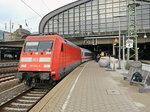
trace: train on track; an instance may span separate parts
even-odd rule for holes
[[[18,78],[22,81],[26,82],[27,85],[32,86],[36,86],[37,84],[44,83],[52,83],[58,81],[68,74],[70,72],[76,67],[80,65],[80,64],[84,62],[92,59],[92,52],[86,49],[80,47],[74,44],[69,41],[62,38],[61,36],[57,35],[45,35],[43,36],[29,36],[25,39],[24,46],[23,46],[18,67],[18,72],[16,76]]]

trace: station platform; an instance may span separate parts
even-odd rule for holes
[[[46,96],[31,109],[30,112],[140,112],[139,108],[137,107],[130,96],[125,92],[123,88],[118,85],[118,83],[113,77],[119,74],[120,75],[118,72],[110,71],[106,71],[106,68],[100,68],[97,62],[93,61],[90,61],[83,64],[78,67],[67,76],[49,92]]]

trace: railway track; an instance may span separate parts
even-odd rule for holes
[[[2,65],[4,66],[0,65],[0,68],[4,68],[13,67],[17,67],[19,65],[8,65],[10,66],[6,65]]]
[[[1,74],[12,73],[17,72],[18,67],[18,63],[2,63],[4,64],[0,64],[0,76]]]
[[[0,75],[4,74],[13,73],[17,72],[18,68],[17,67],[13,67],[9,68],[10,67],[6,68],[0,68],[1,70],[0,71]]]
[[[26,112],[30,110],[35,104],[47,94],[47,92],[49,92],[51,88],[43,89],[42,89],[31,88],[21,93],[15,97],[1,105],[0,108],[0,112]]]
[[[54,86],[52,86],[48,88],[41,88],[43,89],[37,88],[30,88],[25,85],[22,83],[18,85],[16,85],[16,86],[1,92],[0,93],[0,112],[26,112],[30,110],[33,106],[47,94]],[[18,71],[17,70],[17,65],[7,66],[3,65],[5,66],[0,66],[1,71],[0,72],[0,83],[15,79],[15,78],[14,74],[5,74],[10,72],[10,73]],[[12,70],[13,68],[13,72]]]
[[[0,76],[0,83],[8,81],[15,79],[15,78],[14,74],[10,74],[6,75]]]
[[[17,67],[18,65],[18,63],[0,63],[0,68],[13,67]]]
[[[17,69],[19,68],[15,67],[13,67],[9,68],[11,67],[3,68],[0,67],[1,71],[0,69],[0,76],[2,74],[13,73],[17,72]]]

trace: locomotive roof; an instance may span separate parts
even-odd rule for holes
[[[67,44],[76,48],[80,48],[80,47],[69,41],[65,39],[66,44]]]
[[[27,41],[38,41],[40,39],[41,40],[42,39],[46,40],[53,39],[55,40],[57,38],[61,39],[63,41],[67,44],[71,46],[76,48],[80,48],[80,47],[69,41],[65,39],[58,35],[40,35],[42,36],[38,35],[39,36],[35,35],[37,36],[29,36],[24,40]]]
[[[40,35],[36,36],[28,36],[25,41],[30,41],[34,40],[38,41],[40,39],[41,40],[42,39],[46,40],[53,39],[55,40],[57,38],[64,40],[61,36],[57,35]]]

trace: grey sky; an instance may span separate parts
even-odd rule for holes
[[[32,32],[36,32],[38,31],[38,27],[39,23],[42,18],[35,13],[22,2],[21,1],[21,0],[0,0],[0,30],[2,30],[9,31],[10,27],[10,19],[13,24],[14,24],[13,27],[12,31],[15,31],[19,26],[20,23],[23,27],[24,28],[30,30]],[[77,0],[23,0],[26,3],[31,7],[39,14],[43,17],[43,16],[52,11],[62,6],[75,1]],[[28,26],[27,28],[25,24],[25,19],[26,19]],[[8,29],[5,29],[5,24],[7,24],[6,27]]]

